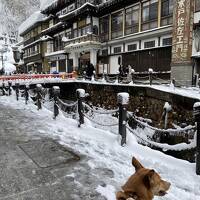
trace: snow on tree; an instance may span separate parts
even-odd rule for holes
[[[17,33],[18,26],[25,20],[34,12],[39,9],[40,5],[40,0],[0,0],[0,33],[6,33],[10,35],[16,35]]]

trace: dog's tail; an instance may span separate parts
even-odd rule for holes
[[[144,168],[140,162],[134,157],[132,159],[132,164],[135,168],[136,172],[137,171],[142,168]]]

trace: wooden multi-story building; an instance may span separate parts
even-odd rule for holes
[[[57,0],[41,9],[41,13],[42,17],[32,26],[20,33],[24,40],[24,61],[29,65],[32,63],[43,71],[71,72],[73,70],[84,68],[89,62],[93,64],[99,73],[105,71],[111,74],[117,73],[120,65],[131,65],[137,72],[144,72],[151,68],[159,72],[168,72],[172,71],[172,78],[176,78],[181,82],[183,78],[179,76],[180,72],[184,73],[185,81],[189,83],[192,79],[193,65],[191,57],[192,53],[191,42],[193,30],[193,25],[194,1],[196,1],[196,12],[199,2],[198,0],[100,0]],[[37,56],[30,53],[31,47],[33,52],[37,51]],[[37,26],[39,31],[34,31]],[[40,47],[33,47],[40,45]]]
[[[45,65],[44,58],[45,47],[45,43],[43,38],[42,35],[42,31],[46,28],[46,24],[45,21],[49,18],[44,15],[40,13],[40,11],[39,11],[37,12],[36,12],[32,15],[20,26],[19,31],[20,36],[23,37],[23,47],[22,49],[23,53],[23,57],[25,68],[25,72],[36,72],[40,73],[44,71],[48,70]]]

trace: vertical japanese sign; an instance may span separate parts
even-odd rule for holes
[[[173,24],[173,38],[172,59],[172,64],[181,64],[191,62],[192,42],[193,21],[193,17],[194,1],[192,0],[176,0],[175,2],[175,6]]]

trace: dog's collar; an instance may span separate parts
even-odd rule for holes
[[[135,194],[130,194],[128,199],[126,200],[139,200],[137,195]]]
[[[138,198],[136,197],[130,197],[126,200],[138,200]]]

